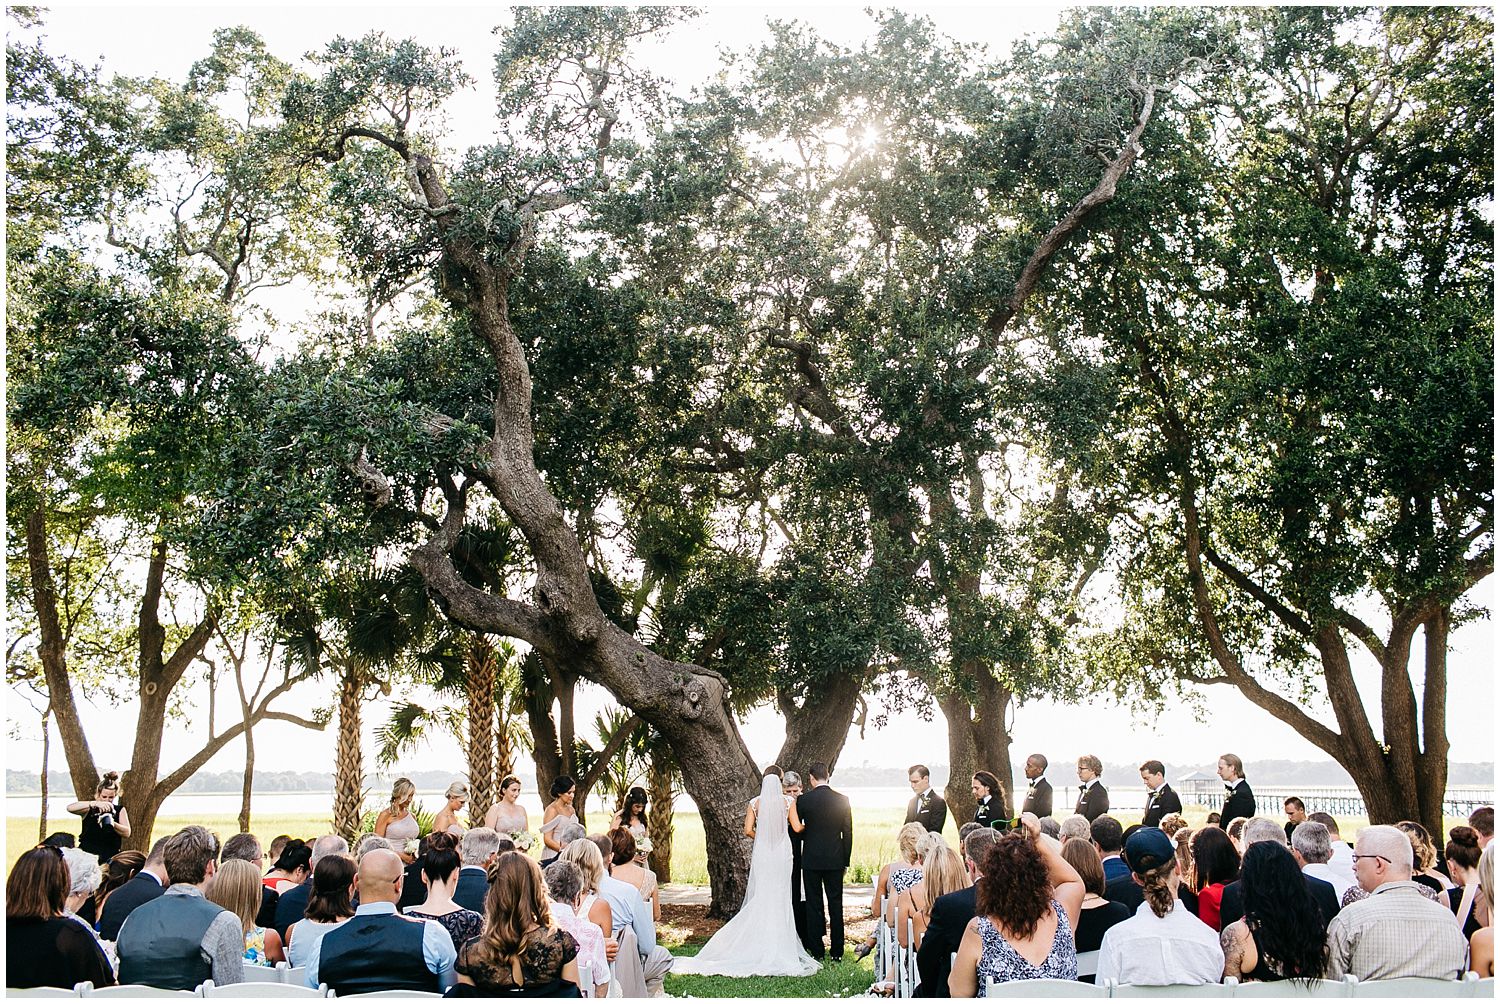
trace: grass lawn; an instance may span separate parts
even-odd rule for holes
[[[852,946],[838,963],[826,959],[820,972],[806,977],[761,977],[741,978],[689,975],[666,977],[664,988],[667,996],[704,998],[717,997],[819,998],[859,996],[865,992],[874,980],[873,963],[871,958],[856,962]],[[694,956],[704,945],[700,942],[680,946],[667,943],[674,955]]]

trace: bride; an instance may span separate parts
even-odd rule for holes
[[[695,957],[676,957],[671,971],[675,974],[735,976],[805,976],[819,971],[819,964],[806,953],[797,936],[790,891],[792,851],[788,828],[801,833],[803,827],[792,798],[781,793],[781,769],[774,765],[766,769],[760,795],[748,804],[745,831],[754,841],[746,892],[740,911],[718,931]]]

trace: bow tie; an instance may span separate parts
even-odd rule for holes
[[[1037,784],[1037,780],[1033,780],[1028,782],[1028,789],[1034,791]]]
[[[1080,794],[1086,792],[1089,786],[1089,785],[1085,784],[1081,784],[1079,787]]]
[[[1225,789],[1226,793],[1233,793],[1238,785],[1226,784]]]

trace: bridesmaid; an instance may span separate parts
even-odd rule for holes
[[[508,775],[501,781],[501,799],[486,812],[484,824],[503,836],[515,832],[525,832],[529,827],[529,819],[526,809],[518,804],[522,788],[520,780],[513,775]]]
[[[445,790],[446,805],[435,816],[432,828],[433,832],[446,832],[460,838],[467,828],[459,822],[457,813],[468,802],[469,796],[467,785],[460,781],[455,781]]]
[[[560,775],[552,783],[549,790],[552,800],[545,808],[542,826],[540,831],[545,847],[541,859],[544,863],[556,858],[561,850],[561,846],[554,837],[555,831],[565,822],[576,821],[576,813],[573,803],[576,792],[576,783],[569,775]]]
[[[374,828],[375,834],[391,841],[394,846],[401,847],[408,840],[418,838],[420,827],[411,810],[416,791],[414,784],[407,777],[397,778],[393,786],[389,805],[378,815]]]

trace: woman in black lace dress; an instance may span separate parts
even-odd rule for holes
[[[428,839],[427,852],[422,859],[422,879],[427,889],[427,896],[422,904],[406,908],[403,915],[439,922],[449,933],[455,946],[461,946],[466,942],[479,936],[483,929],[483,917],[478,913],[460,906],[453,899],[460,867],[458,838],[447,832],[433,832]]]
[[[460,947],[456,968],[460,985],[473,986],[480,995],[578,996],[576,957],[579,949],[573,937],[553,924],[546,885],[539,865],[529,857],[515,851],[503,853],[492,867],[484,933]]]
[[[115,985],[116,979],[110,964],[92,932],[80,921],[63,913],[70,886],[70,875],[60,848],[45,846],[23,853],[8,877],[6,897],[7,964],[6,981],[7,988],[59,987],[69,989],[79,982],[90,981],[97,987]]]

